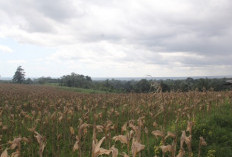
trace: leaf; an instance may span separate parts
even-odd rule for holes
[[[79,139],[77,135],[76,140],[76,141],[73,147],[73,152],[79,149]]]
[[[112,157],[117,157],[118,155],[118,149],[114,147],[114,144],[110,149],[111,152],[112,150]]]
[[[187,128],[186,131],[189,131],[187,132],[192,133],[192,127],[194,126],[194,122],[188,122]]]
[[[133,157],[136,157],[136,154],[143,150],[145,147],[145,145],[143,145],[135,140],[133,139],[132,145],[131,148]]]
[[[152,131],[152,134],[156,136],[157,139],[158,135],[160,137],[164,137],[164,133],[163,132],[159,130],[154,130],[156,131]]]
[[[156,122],[153,122],[153,126],[155,129],[158,125]]]
[[[16,138],[13,139],[15,140],[7,142],[10,144],[11,144],[10,149],[12,150],[16,148],[16,147],[20,147],[20,143],[22,140],[22,138],[20,137]]]
[[[95,143],[94,139],[92,145],[92,147],[93,151],[92,149],[93,157],[98,157],[99,155],[103,155],[104,154],[108,155],[112,152],[109,150],[107,150],[103,148],[100,148],[100,147],[102,143],[105,139],[105,137],[103,137],[99,142]]]
[[[123,157],[130,157],[124,152],[122,153]]]
[[[121,131],[122,132],[128,131],[127,130],[127,122],[122,126]]]
[[[178,155],[175,157],[184,157],[185,153],[184,149],[180,149]]]
[[[96,125],[96,128],[98,132],[103,132],[103,126],[101,125]]]
[[[200,137],[200,145],[203,146],[207,146],[207,144],[204,138],[202,137]]]
[[[20,152],[18,151],[14,152],[11,154],[11,157],[20,157]]]
[[[170,145],[166,145],[168,146],[160,146],[161,149],[163,153],[170,152],[174,151],[173,150],[173,147]]]
[[[8,151],[7,153],[8,148],[7,148],[2,152],[1,157],[10,157],[8,155]]]
[[[166,140],[169,136],[170,137],[174,139],[176,138],[176,134],[172,133],[173,132],[168,131],[167,136],[165,138]]]
[[[35,131],[34,133],[36,134],[35,137],[36,138],[38,143],[39,143],[39,156],[42,157],[43,152],[46,145],[45,138],[42,137],[39,133]]]
[[[73,127],[69,127],[69,129],[72,136],[73,134],[74,136],[75,132]]]
[[[124,144],[127,144],[128,142],[128,140],[126,136],[124,135],[117,135],[119,136],[114,136],[113,139],[115,141],[119,141]]]

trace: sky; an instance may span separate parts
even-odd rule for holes
[[[0,0],[0,76],[5,77],[12,77],[18,66],[22,66],[26,73],[26,77],[38,77],[45,76],[58,77],[69,74],[73,72],[80,74],[88,75],[92,77],[143,77],[149,75],[156,77],[176,77],[199,76],[232,76],[232,0],[185,0],[16,0]]]

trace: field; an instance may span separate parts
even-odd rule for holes
[[[54,87],[30,85],[6,84],[2,83],[0,86],[0,151],[1,157],[14,156],[51,156],[58,157],[62,156],[75,157],[73,156],[86,157],[108,156],[141,157],[168,156],[176,157],[193,156],[205,156],[210,157],[219,156],[228,157],[232,156],[232,91],[221,92],[207,91],[201,92],[195,91],[183,93],[182,92],[139,94],[115,94],[111,93],[89,94],[82,93],[66,90],[58,90]]]
[[[62,90],[66,90],[80,93],[93,94],[101,94],[108,93],[110,92],[100,90],[90,89],[78,88],[74,87],[60,86],[58,85],[60,84],[54,83],[49,83],[44,85],[49,86],[56,87],[58,89]]]

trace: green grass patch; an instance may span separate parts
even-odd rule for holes
[[[110,92],[98,90],[93,89],[89,89],[81,88],[73,87],[59,86],[59,84],[57,83],[47,83],[49,84],[45,84],[45,85],[54,87],[62,90],[66,90],[80,93],[93,94],[103,94],[108,93]]]
[[[206,147],[202,149],[202,156],[213,157],[231,157],[232,155],[232,119],[231,110],[232,112],[231,104],[225,104],[219,108],[212,110],[210,114],[208,116],[204,116],[202,115],[197,118],[196,123],[193,129],[193,145],[197,146],[199,139],[200,136],[204,137],[207,142],[207,146]]]

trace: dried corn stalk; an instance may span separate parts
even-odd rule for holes
[[[36,134],[35,137],[36,138],[38,143],[39,143],[39,156],[42,157],[43,155],[42,156],[45,147],[46,145],[46,139],[39,134],[39,133],[35,131],[34,133]]]

